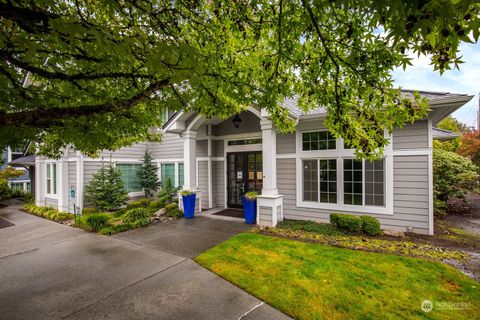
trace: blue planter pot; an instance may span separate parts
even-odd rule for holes
[[[244,211],[245,220],[246,224],[255,224],[256,222],[256,200],[249,200],[245,197],[247,196],[242,196]]]
[[[182,197],[184,213],[184,218],[189,219],[194,218],[195,211],[196,195],[197,194],[189,194],[191,195],[183,196]]]

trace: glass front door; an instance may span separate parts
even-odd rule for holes
[[[227,203],[229,208],[242,208],[242,197],[246,192],[253,191],[261,192],[263,179],[262,160],[262,152],[243,152],[241,153],[231,153],[227,154],[227,184],[228,196]]]

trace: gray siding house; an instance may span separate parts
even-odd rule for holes
[[[216,208],[242,208],[241,197],[245,192],[255,190],[260,193],[257,203],[257,224],[273,226],[285,218],[328,222],[330,212],[337,212],[375,216],[381,221],[382,228],[433,235],[433,200],[432,153],[433,125],[472,99],[469,95],[434,92],[419,92],[428,98],[431,109],[427,117],[403,128],[394,130],[382,159],[376,161],[356,160],[352,150],[345,146],[342,140],[333,138],[323,124],[325,113],[321,107],[306,114],[297,107],[294,99],[285,100],[284,105],[297,122],[296,131],[291,134],[279,134],[267,113],[252,106],[228,120],[205,118],[194,112],[177,112],[169,115],[163,127],[163,141],[159,143],[141,143],[113,152],[104,151],[98,158],[89,158],[73,150],[65,150],[63,158],[56,160],[36,157],[36,203],[72,212],[84,207],[83,190],[103,161],[113,161],[122,173],[126,187],[131,197],[142,196],[136,176],[145,148],[149,149],[158,168],[158,176],[164,182],[169,178],[178,186],[198,192],[198,211]],[[408,96],[412,91],[403,91]]]

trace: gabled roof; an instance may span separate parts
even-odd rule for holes
[[[35,164],[35,155],[28,155],[16,159],[9,162],[8,165],[12,166],[13,167],[17,167],[34,166]]]

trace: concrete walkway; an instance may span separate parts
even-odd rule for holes
[[[283,314],[195,263],[189,258],[245,229],[244,223],[201,216],[192,221],[181,220],[166,224],[161,224],[111,237],[102,236],[65,226],[21,212],[18,205],[0,209],[0,217],[14,225],[0,230],[0,319],[7,319],[241,319],[289,319]]]

